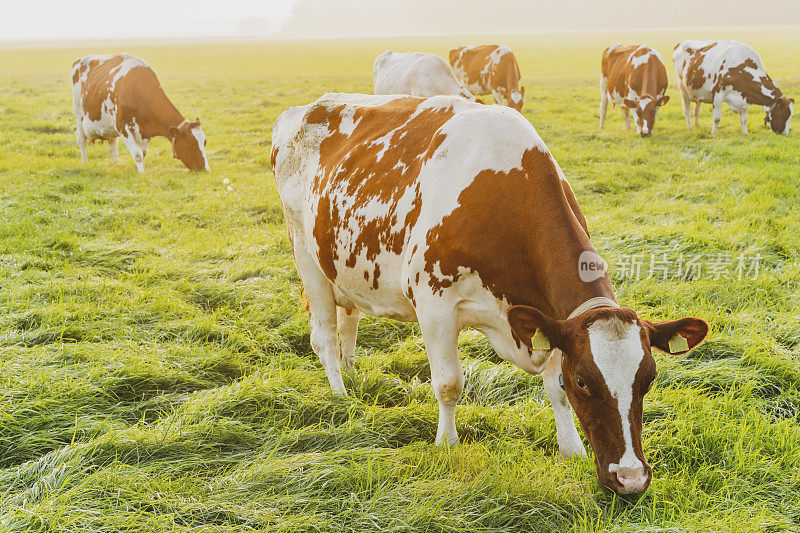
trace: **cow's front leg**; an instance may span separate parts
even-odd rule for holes
[[[629,109],[625,107],[621,108],[625,123],[626,130],[630,130],[631,126],[630,114],[631,114]]]
[[[139,173],[144,173],[144,154],[138,143],[132,135],[128,134],[122,136],[123,142],[130,153],[138,169]]]
[[[566,458],[573,456],[586,456],[586,452],[575,425],[571,408],[566,393],[562,387],[560,382],[562,354],[557,348],[552,354],[542,374],[545,391],[553,409],[556,427],[557,439],[561,456]]]
[[[118,143],[118,137],[114,137],[108,141],[109,143],[109,153],[112,160],[115,164],[119,164]]]
[[[743,133],[748,133],[747,126],[747,108],[744,109],[744,110],[739,113],[742,132]]]
[[[510,101],[501,91],[496,89],[492,89],[491,92],[495,100],[498,105],[510,106]]]
[[[455,421],[456,406],[464,385],[464,376],[457,349],[458,330],[451,306],[449,310],[442,308],[424,318],[420,315],[419,320],[431,370],[432,385],[439,407],[439,417],[436,440],[436,444],[443,444],[456,445],[459,441]]]
[[[723,97],[715,96],[713,100],[713,117],[712,134],[716,133],[719,124],[721,120],[723,100]]]
[[[604,76],[601,80],[601,100],[599,110],[600,119],[600,123],[599,127],[601,130],[603,129],[607,111],[608,103],[607,80]]]

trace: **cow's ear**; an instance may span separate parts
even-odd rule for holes
[[[169,128],[169,132],[170,134],[173,138],[178,136],[179,130],[178,128],[174,126],[170,126]]]
[[[709,327],[706,321],[698,318],[689,317],[681,319],[654,323],[646,320],[641,320],[642,325],[648,330],[651,346],[671,355],[682,355],[699,345],[706,337]]]
[[[460,49],[451,49],[449,53],[449,60],[452,67],[455,63],[458,57]]]
[[[627,99],[627,98],[623,100],[623,104],[627,107],[629,108],[633,108],[637,107],[637,103],[635,100]]]
[[[552,319],[535,308],[521,305],[512,307],[507,314],[508,320],[514,335],[522,341],[529,349],[540,350],[549,350],[563,346],[563,323]]]
[[[671,96],[665,95],[660,99],[659,104],[661,106],[665,105],[669,100]]]

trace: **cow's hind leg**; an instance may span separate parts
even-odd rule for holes
[[[361,315],[361,311],[354,309],[346,309],[338,306],[337,311],[338,339],[339,353],[341,368],[346,369],[354,367],[355,361],[355,350],[358,325]]]
[[[109,153],[112,160],[115,164],[119,164],[118,143],[118,137],[114,137],[108,141],[109,143]]]
[[[422,316],[418,314],[420,326],[431,370],[431,379],[433,388],[439,407],[439,418],[437,430],[436,443],[441,444],[455,445],[459,442],[455,422],[456,406],[464,385],[464,375],[457,349],[458,329],[452,307],[449,309],[438,309]]]
[[[607,80],[604,76],[601,80],[601,100],[599,110],[600,120],[600,124],[599,128],[602,130],[603,129],[607,111],[608,103]]]
[[[561,375],[561,363],[562,355],[560,350],[555,350],[542,373],[545,391],[553,409],[556,427],[557,439],[561,456],[565,457],[578,456],[586,456],[586,452],[575,425],[571,406],[559,379]]]
[[[739,113],[742,132],[743,133],[748,133],[747,126],[747,108],[744,109],[744,110]]]
[[[344,394],[345,391],[338,354],[337,333],[337,307],[334,300],[332,285],[314,261],[304,242],[295,235],[292,239],[294,250],[295,263],[302,282],[304,291],[308,304],[311,346],[314,352],[320,359],[333,392]]]
[[[81,158],[82,164],[87,164],[87,151],[86,147],[87,141],[85,133],[82,126],[79,120],[76,130],[76,140],[81,154]]]

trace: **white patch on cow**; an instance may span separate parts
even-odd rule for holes
[[[205,170],[209,171],[210,167],[208,162],[207,155],[205,147],[206,143],[206,137],[204,133],[201,128],[197,127],[190,130],[197,141],[199,149],[203,158]]]
[[[618,410],[621,421],[625,452],[618,462],[609,466],[609,471],[614,472],[619,471],[623,472],[633,469],[644,468],[641,462],[636,456],[633,447],[629,414],[632,401],[634,380],[644,355],[640,334],[640,325],[633,323],[623,322],[615,318],[596,320],[588,329],[590,346],[594,361],[601,373],[611,396],[617,400]]]
[[[131,56],[127,54],[122,54],[123,58],[124,58],[120,65],[113,69],[112,88],[115,86],[118,80],[126,76],[129,72],[135,68],[145,68],[150,69],[150,66],[143,60],[139,58]]]
[[[636,53],[643,48],[639,47],[633,52],[629,58],[630,63],[634,69],[648,62],[652,54],[652,50],[643,54],[637,56]]]
[[[787,119],[785,127],[783,132],[781,132],[785,135],[789,135],[791,121],[793,114],[793,103],[790,103],[789,106],[790,114],[788,119]]]

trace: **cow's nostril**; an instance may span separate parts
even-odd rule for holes
[[[619,492],[623,494],[634,494],[642,492],[646,489],[649,481],[649,475],[643,472],[639,473],[631,473],[627,474],[617,473],[617,479],[622,488]]]

